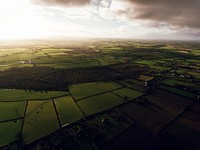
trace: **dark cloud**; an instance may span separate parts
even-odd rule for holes
[[[159,22],[166,23],[172,25],[184,27],[196,28],[200,28],[200,0],[115,0],[113,3],[116,1],[120,1],[123,2],[128,3],[128,9],[124,8],[121,8],[121,10],[117,12],[117,15],[122,15],[126,16],[131,20],[135,20],[135,19],[148,21],[155,22],[155,25],[161,23]],[[32,0],[34,3],[42,5],[58,6],[58,5],[67,7],[74,6],[80,7],[91,4],[89,3],[92,2],[96,2],[101,3],[103,0]],[[106,0],[103,1],[106,1],[111,2],[112,1]],[[110,7],[110,2],[109,4]]]
[[[129,9],[127,10],[122,10],[117,13],[121,15],[126,15],[128,18],[133,19],[149,20],[157,22],[165,22],[174,25],[189,27],[196,28],[200,28],[200,0],[122,0],[120,1],[129,3]]]
[[[57,6],[81,6],[88,5],[90,2],[90,0],[32,0],[33,2],[33,3],[41,5]]]

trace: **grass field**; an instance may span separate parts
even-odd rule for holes
[[[124,79],[119,81],[121,82],[119,83],[125,84],[127,87],[129,84],[132,85],[134,84],[143,85],[143,82],[138,80],[132,79]]]
[[[97,94],[111,90],[112,90],[122,87],[122,86],[116,83],[112,82],[92,82],[88,83],[76,84],[69,86],[69,90],[70,89],[72,95],[76,100],[80,99],[93,95]]]
[[[196,83],[186,82],[180,81],[176,79],[165,79],[163,83],[166,85],[173,86],[175,86],[177,84],[191,87],[196,85],[194,84]]]
[[[58,68],[69,68],[67,69],[74,68],[79,68],[90,67],[99,66],[99,63],[98,65],[97,61],[90,59],[86,59],[82,60],[74,58],[75,59],[69,58],[63,58],[63,56],[57,56],[59,57],[47,58],[47,57],[40,60],[37,60],[36,63],[37,66],[46,66]],[[57,58],[60,57],[60,59]]]
[[[155,65],[157,62],[158,61],[152,60],[136,60],[138,61],[134,61],[137,63],[151,66]]]
[[[8,120],[18,118],[23,117],[25,109],[26,103],[25,101],[23,102],[10,102],[8,103],[4,102],[0,102],[0,122],[6,120]]]
[[[114,95],[110,93],[105,93],[107,94],[102,94],[98,96],[96,96],[82,100],[81,100],[77,102],[78,104],[86,115],[91,115],[108,109],[123,103],[125,102],[125,100],[120,98],[119,97]]]
[[[190,52],[194,55],[195,55],[199,56],[200,54],[200,50],[193,50]]]
[[[21,60],[29,60],[34,59],[34,56],[31,54],[25,53],[21,53],[23,54],[15,54],[4,57],[4,60],[7,62],[19,62]]]
[[[132,88],[138,91],[143,92],[144,90],[144,85],[143,81],[136,80],[132,79],[123,79],[125,80],[120,80],[120,82],[121,84],[130,88]]]
[[[70,96],[65,97],[57,98],[53,101],[55,101],[56,107],[61,121],[62,125],[67,125],[74,122],[79,120],[83,118],[83,116],[76,104]]]
[[[38,139],[55,131],[59,129],[58,119],[57,118],[56,113],[54,108],[53,103],[50,99],[49,101],[29,101],[28,104],[26,113],[25,120],[23,128],[23,138],[26,143],[29,143]]]
[[[196,100],[197,99],[197,95],[194,94],[186,91],[180,90],[179,89],[166,86],[162,86],[159,88],[173,93],[176,94],[183,96],[190,99]]]
[[[28,91],[23,90],[7,89],[0,89],[0,101],[19,101],[33,99],[33,100],[36,99],[34,100],[41,99],[48,99],[53,97],[57,97],[65,95],[66,95],[70,94],[68,92],[60,91],[50,91],[46,92],[42,91],[44,92]]]
[[[18,63],[12,63],[4,64],[0,65],[0,71],[3,70],[1,71],[5,70],[16,67],[33,67],[33,64],[23,64],[16,62]]]
[[[199,130],[198,124],[199,122],[199,106],[195,105],[195,108],[191,114],[183,114],[184,109],[188,113],[193,103],[198,103],[191,100],[197,99],[196,95],[186,91],[175,88],[177,84],[194,87],[194,92],[198,93],[200,74],[200,45],[196,43],[153,41],[113,40],[100,40],[94,39],[75,41],[66,40],[60,41],[55,40],[34,42],[28,41],[10,43],[0,43],[0,69],[2,81],[18,77],[13,83],[9,82],[2,82],[0,92],[0,147],[14,141],[18,138],[21,128],[24,143],[30,143],[60,129],[60,122],[63,127],[69,125],[68,127],[62,129],[71,133],[71,128],[80,123],[81,128],[81,132],[85,130],[85,121],[93,118],[88,116],[108,110],[108,112],[103,112],[102,114],[116,111],[116,115],[114,119],[118,122],[119,117],[116,110],[109,110],[117,105],[119,112],[133,119],[136,125],[146,129],[156,134],[163,129],[172,136],[168,136],[175,141],[177,136],[183,143],[195,137],[194,142],[190,142],[191,145],[198,145],[199,137],[194,136]],[[149,95],[143,95],[145,88],[144,82],[154,79],[154,77],[169,77],[161,83],[162,86]],[[76,141],[77,147],[83,143],[87,145],[87,138],[83,140],[79,136],[70,135],[70,139],[63,139],[69,142],[69,148],[74,149],[72,142]],[[13,68],[20,68],[22,71],[28,68],[35,71],[32,76],[28,71],[27,76],[16,75],[20,72]],[[147,98],[147,101],[142,102],[138,101],[130,101],[141,96]],[[46,89],[69,89],[69,91],[49,91],[45,92]],[[190,74],[191,78],[186,82],[187,78],[180,77],[180,74]],[[99,123],[93,132],[98,131],[98,125],[104,126],[99,116]],[[173,121],[179,114],[183,115],[178,120]],[[33,91],[33,89],[42,89],[45,91]],[[104,77],[104,69],[109,75]],[[50,140],[55,141],[57,134]],[[87,70],[91,70],[91,74],[87,74]],[[103,129],[102,133],[111,129]],[[98,114],[93,117],[98,120]],[[173,126],[168,125],[172,120]],[[22,90],[23,87],[31,90]],[[83,75],[79,72],[83,69]],[[103,72],[98,75],[99,70]],[[86,128],[89,132],[91,128]],[[24,83],[20,82],[22,78]],[[39,80],[38,82],[29,82]],[[23,118],[24,123],[22,128]],[[164,126],[167,125],[167,130]],[[29,77],[32,79],[25,79]],[[4,89],[6,87],[11,89]]]
[[[98,58],[97,60],[99,61],[101,65],[109,65],[119,63],[124,61],[117,59],[116,59],[113,57],[108,56],[103,58]]]
[[[200,79],[200,73],[196,72],[188,71],[188,73],[198,79]]]
[[[21,130],[22,120],[18,120],[16,121],[12,121],[1,123],[0,124],[0,147],[16,140],[18,140],[20,131]]]
[[[132,100],[143,95],[143,93],[137,91],[129,88],[122,88],[124,89],[120,89],[112,92],[114,94],[119,96],[120,97],[124,98],[124,100],[127,95],[127,100]]]

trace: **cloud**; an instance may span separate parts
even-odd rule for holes
[[[121,5],[121,9],[115,10],[111,9],[115,12],[116,15],[120,16],[124,16],[128,18],[130,19],[128,20],[138,20],[154,22],[154,24],[165,23],[172,25],[183,27],[198,28],[200,28],[200,10],[199,8],[200,4],[200,0],[113,0],[113,2],[110,0],[31,0],[35,3],[41,5],[57,6],[74,7],[81,7],[92,4],[98,5],[98,7],[110,7],[111,3],[117,3],[119,2],[123,4],[125,3],[126,7],[123,6],[125,5]]]
[[[200,4],[200,0],[30,0],[39,5],[53,6],[51,7],[63,6],[58,10],[66,11],[63,16],[65,20],[70,20],[74,22],[74,24],[83,24],[87,27],[98,30],[105,28],[105,24],[112,25],[108,29],[116,28],[111,24],[116,24],[120,26],[117,30],[121,34],[125,34],[128,36],[145,36],[145,37],[149,36],[159,37],[157,36],[183,38],[192,37],[196,38],[200,36],[200,10],[199,8]],[[54,14],[54,20],[59,20],[57,16],[63,14],[60,12],[55,12],[51,10],[48,11]],[[130,23],[138,24],[138,26],[126,25]],[[92,6],[90,7],[84,7],[86,6]]]
[[[100,7],[105,8],[110,8],[111,4],[112,4],[112,0],[90,0],[90,4],[93,6],[96,6],[99,10]]]
[[[167,23],[173,25],[177,25],[183,27],[200,28],[200,10],[199,8],[200,4],[200,0],[122,0],[120,1],[128,3],[127,8],[123,8],[117,12],[119,14],[117,15],[122,15],[126,16],[131,20],[137,20],[135,19],[142,20],[147,20],[151,21]]]
[[[90,4],[90,0],[32,0],[33,3],[40,5],[56,6],[71,6],[69,7],[74,6],[78,6],[76,7],[88,5]]]

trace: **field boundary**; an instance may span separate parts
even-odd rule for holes
[[[158,135],[160,135],[163,131],[164,133],[164,129],[165,130],[172,124],[177,120],[183,115],[184,115],[184,113],[188,111],[190,108],[191,107],[196,103],[194,101],[193,103],[187,106],[173,118],[170,120],[172,121],[170,121],[162,128],[158,131]]]
[[[17,117],[19,118],[15,118],[6,120],[0,121],[0,123],[8,122],[13,121],[20,120],[24,118],[25,117]]]
[[[18,148],[20,148],[20,146],[23,140],[22,133],[23,135],[22,131],[23,133],[24,122],[25,124],[25,120],[26,116],[25,118],[26,114],[29,101],[27,101],[26,104],[24,112],[24,115],[21,127],[20,134],[20,135],[19,139],[20,137],[19,142]]]
[[[57,118],[60,128],[62,128],[62,124],[60,119],[59,114],[57,110],[57,109],[54,99],[52,99],[52,101],[54,108]]]
[[[70,95],[73,100],[78,108],[82,114],[85,119],[86,115],[80,106],[78,105],[77,101],[76,101],[71,93],[70,89],[69,91]]]
[[[196,101],[196,100],[190,97],[187,97],[183,95],[173,92],[170,91],[166,89],[158,87],[158,89],[163,91],[168,92],[172,94],[180,96],[192,101]],[[176,87],[168,86],[164,85],[167,87],[175,88]],[[182,91],[190,93],[190,92],[182,90]],[[179,88],[178,90],[180,90]],[[193,94],[193,93],[192,92],[192,94]],[[195,94],[194,93],[194,95],[195,95]]]
[[[45,100],[43,101],[47,100],[59,98],[67,96],[70,96],[70,94],[65,94],[67,95],[56,96],[58,97],[53,97],[42,99],[30,99],[18,100],[10,101],[12,100],[5,101],[1,101],[0,99],[0,103],[3,102],[1,103],[6,102],[4,103],[9,102],[11,102],[9,103],[14,102],[18,102],[31,101],[38,101]]]
[[[125,87],[139,92],[144,93],[144,92],[138,90],[132,87],[129,87],[122,83],[115,80],[112,81],[118,84],[120,84],[120,85]],[[137,84],[133,83],[134,86],[134,84],[142,87],[144,86]]]
[[[91,95],[83,98],[78,99],[75,101],[80,101],[86,99],[100,95],[113,92],[114,91],[125,88],[126,87],[121,87],[116,89],[115,89],[103,92],[96,94]]]

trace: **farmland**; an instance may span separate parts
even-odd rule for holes
[[[34,101],[28,102],[27,110],[26,112],[25,121],[23,127],[22,135],[25,142],[28,143],[29,143],[43,136],[47,135],[52,132],[60,128],[59,127],[59,126],[56,114],[55,115],[55,110],[54,110],[52,101],[50,100],[48,101]],[[48,115],[48,119],[47,117],[44,117]]]
[[[83,118],[83,115],[79,109],[76,104],[70,96],[66,97],[64,97],[58,98],[53,101],[55,101],[57,110],[62,124],[64,126],[79,120]]]
[[[112,94],[108,93],[104,94],[101,95],[97,96],[96,96],[89,98],[88,98],[84,100],[78,101],[78,105],[80,105],[80,106],[83,110],[83,112],[87,115],[89,115],[97,113],[108,109],[123,103],[124,101],[124,100]]]
[[[21,127],[22,123],[22,120],[17,120],[15,121],[11,121],[5,122],[0,124],[0,131],[1,135],[0,144],[1,146],[5,144],[5,143],[12,142],[18,139],[18,137],[20,134]]]
[[[122,88],[124,89],[120,89],[112,92],[114,94],[118,96],[126,99],[127,97],[127,100],[132,100],[143,95],[143,93],[137,91],[129,88]]]
[[[128,144],[135,144],[137,148],[142,141],[146,141],[148,145],[143,145],[144,148],[156,149],[165,147],[169,150],[172,146],[175,150],[182,149],[199,149],[199,127],[200,71],[200,65],[199,56],[200,44],[196,42],[162,41],[143,41],[107,39],[97,40],[98,39],[89,40],[83,39],[79,41],[73,40],[53,41],[24,41],[10,42],[4,42],[0,43],[0,147],[7,149],[48,149],[49,146],[55,149],[70,149],[74,150],[85,149],[107,149],[114,146],[117,149],[115,141],[127,143],[123,139],[136,139]]]
[[[68,92],[60,91],[29,91],[13,89],[0,89],[1,101],[20,101],[32,99],[32,100],[37,99],[46,99],[50,98],[55,97],[66,95],[70,95],[69,94]]]
[[[23,117],[24,112],[25,110],[26,102],[13,102],[9,103],[1,102],[0,105],[0,121],[2,121],[12,119]]]
[[[76,85],[72,85],[68,88],[70,88],[70,92],[71,92],[73,96],[76,100],[81,99],[85,97],[87,97],[91,95],[95,95],[101,93],[111,90],[117,89],[122,87],[121,85],[111,82],[92,82],[90,83],[85,83]]]

